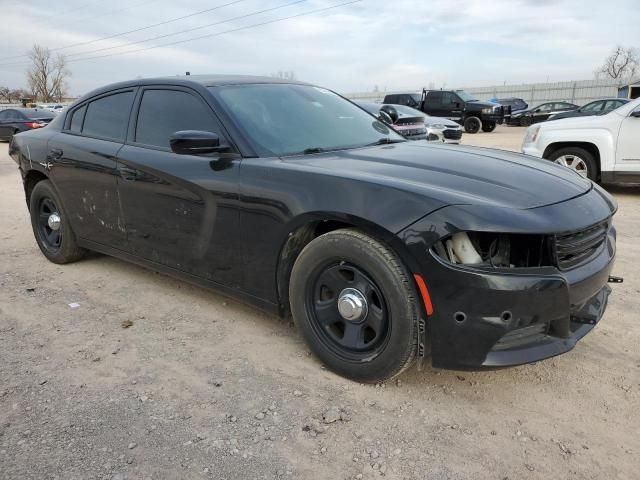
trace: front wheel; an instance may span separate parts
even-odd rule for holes
[[[520,126],[525,127],[527,127],[531,125],[532,123],[532,118],[528,116],[524,116],[520,118]]]
[[[580,175],[593,181],[597,181],[598,175],[598,166],[593,154],[586,150],[578,147],[569,147],[557,150],[553,154],[549,156],[549,160],[573,170]]]
[[[327,233],[311,241],[303,250],[296,261],[290,278],[290,298],[293,318],[310,349],[333,371],[356,381],[374,383],[396,376],[410,366],[414,358],[417,346],[418,301],[411,277],[396,254],[384,244],[357,230],[343,229]]]
[[[68,218],[63,211],[59,197],[48,180],[42,180],[36,184],[31,193],[29,201],[29,206],[33,231],[40,250],[50,261],[60,264],[66,264],[80,259],[84,255],[84,250],[78,246]]]
[[[464,120],[464,124],[465,132],[468,133],[473,134],[478,133],[482,126],[482,123],[479,117],[468,117]]]

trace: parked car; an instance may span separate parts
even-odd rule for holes
[[[12,108],[0,111],[0,140],[10,140],[16,134],[24,131],[41,128],[49,124],[55,116],[52,113],[44,110],[38,109]]]
[[[561,113],[553,114],[547,120],[556,120],[564,118],[571,118],[575,117],[599,115],[605,114],[629,102],[627,99],[614,98],[610,99],[604,99],[591,102],[577,109]]]
[[[398,375],[416,360],[421,365],[429,353],[434,367],[463,369],[494,368],[540,360],[569,351],[602,317],[610,290],[607,283],[615,255],[614,200],[608,193],[560,165],[517,154],[408,141],[392,129],[338,94],[312,85],[274,78],[229,76],[201,77],[192,76],[137,80],[110,85],[89,93],[43,128],[15,135],[9,153],[19,165],[35,238],[44,256],[56,264],[78,261],[87,249],[99,251],[218,290],[283,316],[291,314],[311,350],[333,371],[359,381],[376,382]]]
[[[413,108],[402,105],[379,104],[367,102],[356,102],[361,106],[371,113],[377,115],[381,109],[393,117],[394,113],[405,120],[411,118],[418,118],[425,129],[425,133],[421,133],[422,137],[420,139],[425,138],[430,141],[436,141],[446,143],[459,143],[462,137],[463,131],[460,125],[452,121],[445,118],[429,116]],[[395,127],[397,122],[393,122]],[[403,135],[405,134],[399,130]]]
[[[422,94],[390,94],[385,96],[383,103],[397,104],[409,106],[434,117],[443,117],[453,120],[462,125],[467,133],[477,133],[481,129],[486,132],[490,132],[494,130],[497,124],[502,124],[509,112],[505,107],[488,102],[481,102],[462,90],[428,90],[424,89]]]
[[[629,183],[640,184],[640,99],[629,102],[616,109],[602,115],[564,119],[560,121],[552,121],[530,127],[527,132],[522,145],[523,153],[547,159],[568,167],[584,177],[604,183]]]
[[[420,112],[414,110],[412,111],[406,107],[380,104],[369,102],[356,102],[356,104],[394,128],[399,133],[409,140],[423,140],[427,138],[427,130],[424,123],[424,115]]]
[[[526,110],[514,113],[509,117],[508,124],[512,125],[527,126],[547,120],[551,116],[561,113],[575,110],[579,108],[577,105],[567,102],[548,102]]]
[[[520,98],[512,97],[507,98],[502,98],[496,99],[496,103],[501,105],[510,107],[511,111],[511,114],[525,110],[529,108],[528,104],[524,100]]]

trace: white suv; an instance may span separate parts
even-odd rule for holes
[[[604,183],[640,183],[640,99],[636,99],[604,115],[563,119],[537,124],[528,128],[522,146],[523,153],[551,160],[568,167],[585,177]]]

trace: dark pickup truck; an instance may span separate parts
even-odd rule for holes
[[[385,96],[383,103],[390,104],[406,105],[419,110],[431,116],[444,117],[454,120],[464,126],[466,133],[477,133],[481,129],[485,132],[491,132],[495,129],[497,124],[502,124],[510,113],[510,108],[488,102],[481,102],[463,90],[428,90],[424,89],[422,94],[391,94]]]

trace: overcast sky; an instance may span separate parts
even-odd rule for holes
[[[294,71],[297,78],[344,92],[369,91],[377,85],[381,90],[416,89],[429,85],[457,87],[591,78],[596,67],[616,44],[640,46],[640,0],[367,0],[323,12],[174,45],[121,55],[120,53],[222,32],[344,3],[350,0],[309,0],[290,5],[297,0],[99,0],[0,0],[0,84],[14,88],[25,86],[25,57],[21,57],[34,41],[52,49],[85,43],[57,51],[67,54],[72,75],[69,81],[70,93],[77,96],[104,84],[137,77],[209,73],[269,74],[279,71]],[[99,41],[94,41],[226,4],[230,5],[178,21]],[[284,7],[256,15],[251,13],[280,6]],[[81,58],[118,54],[86,61]],[[147,41],[165,34],[165,38]]]

